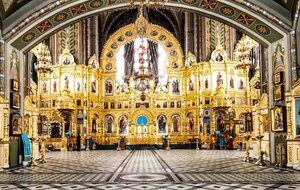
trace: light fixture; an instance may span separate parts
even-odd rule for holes
[[[140,43],[138,49],[138,62],[139,64],[138,69],[138,73],[133,77],[134,83],[134,88],[139,91],[141,92],[140,100],[145,101],[146,97],[146,92],[152,88],[154,83],[153,80],[154,76],[150,74],[149,70],[151,63],[151,59],[150,50],[148,47],[147,40],[144,35],[146,34],[146,25],[145,18],[143,18],[143,2],[142,2],[139,7],[139,16],[137,22],[137,32],[140,39]]]
[[[250,51],[254,48],[258,46],[258,43],[249,37],[245,35],[244,35],[238,43],[235,50],[235,58],[237,62],[236,66],[234,66],[238,69],[245,69],[253,66],[252,62],[250,59]]]
[[[52,63],[52,60],[50,52],[47,46],[43,43],[41,43],[35,48],[31,51],[35,54],[37,58],[37,64],[35,66],[36,71],[43,73],[51,72],[53,71],[51,61]]]

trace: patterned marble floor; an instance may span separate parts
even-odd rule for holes
[[[60,152],[51,152],[47,154],[48,162],[34,167],[23,167],[6,170],[0,174],[0,189],[300,189],[300,172],[289,169],[282,169],[271,167],[261,167],[257,166],[252,163],[245,163],[241,161],[244,153],[240,151],[200,150],[173,150],[169,151],[159,150],[154,151],[150,150],[117,151],[109,150],[102,151]]]

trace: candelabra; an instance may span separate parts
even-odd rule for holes
[[[246,141],[246,153],[243,159],[244,162],[249,162],[253,159],[250,157],[250,145],[249,141],[251,137],[251,135],[248,131],[248,133],[245,133],[244,138]]]
[[[34,140],[37,140],[33,137],[31,137],[31,149],[32,147],[31,155],[31,159],[28,164],[28,166],[37,166],[38,164],[36,162],[34,157],[33,156],[33,144]]]
[[[263,158],[264,152],[262,150],[261,144],[261,140],[264,136],[260,134],[260,133],[259,131],[259,135],[256,136],[256,137],[259,141],[259,150],[260,154],[258,159],[255,164],[261,166],[266,166],[266,165]]]
[[[40,150],[41,154],[41,158],[39,159],[40,163],[45,163],[47,162],[45,154],[46,154],[46,151],[47,149],[45,145],[45,141],[48,139],[48,135],[45,135],[40,137],[41,146]]]

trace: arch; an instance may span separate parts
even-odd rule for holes
[[[130,8],[129,3],[110,2],[109,0],[87,0],[85,1],[78,1],[66,4],[56,5],[54,3],[45,10],[49,11],[41,17],[40,14],[42,14],[40,10],[32,9],[26,14],[28,18],[19,19],[14,23],[5,27],[4,34],[5,39],[9,39],[13,46],[17,49],[23,51],[28,50],[47,36],[70,24],[80,20],[80,19],[106,11],[111,11],[122,8]],[[182,0],[184,1],[173,2],[167,2],[165,6],[167,8],[176,8],[190,10],[207,16],[217,20],[220,20],[241,30],[258,41],[268,45],[281,38],[286,32],[284,26],[279,28],[273,23],[277,22],[269,19],[266,19],[264,13],[252,15],[250,10],[245,8],[242,4],[237,5],[227,1],[222,2],[211,0],[196,0],[192,1]],[[225,9],[230,11],[224,11]]]
[[[137,121],[138,117],[141,115],[143,115],[147,117],[148,118],[148,122],[150,125],[153,121],[154,117],[153,113],[149,111],[150,110],[143,108],[145,107],[141,107],[141,108],[132,114],[132,117],[133,121]]]
[[[180,66],[182,66],[183,51],[177,39],[168,31],[160,26],[149,23],[141,14],[135,23],[125,26],[121,28],[111,35],[105,44],[101,56],[101,60],[105,63],[111,64],[116,62],[116,57],[118,52],[120,48],[129,42],[133,41],[139,37],[138,30],[138,26],[141,22],[146,25],[146,31],[144,37],[152,41],[162,45],[166,52],[170,52],[168,58],[169,64],[174,65],[172,64],[176,63]],[[103,64],[101,69],[105,70],[107,66]],[[114,71],[116,69],[116,65],[113,68]]]

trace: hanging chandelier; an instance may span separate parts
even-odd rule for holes
[[[134,82],[134,88],[139,91],[141,92],[140,100],[145,101],[146,97],[146,92],[150,90],[153,86],[154,82],[153,83],[154,77],[149,71],[152,63],[151,64],[151,59],[150,50],[148,46],[147,39],[145,38],[146,30],[146,21],[144,17],[143,16],[143,10],[144,2],[139,3],[139,16],[136,22],[136,29],[140,40],[139,45],[137,50],[138,52],[138,72],[135,74],[133,78]]]
[[[249,37],[245,35],[244,35],[237,45],[235,51],[235,57],[237,61],[236,68],[239,69],[243,69],[248,68],[253,66],[253,65],[250,59],[250,51],[254,48],[258,46],[258,43]]]
[[[51,61],[52,63],[52,58],[50,52],[48,48],[45,43],[40,43],[37,47],[31,50],[31,52],[33,52],[37,58],[37,62],[35,66],[36,71],[43,73],[51,73],[53,71]]]

